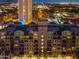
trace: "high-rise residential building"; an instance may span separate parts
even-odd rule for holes
[[[19,14],[19,20],[17,20],[23,24],[29,24],[32,18],[32,0],[18,0],[19,8],[18,6]]]
[[[32,22],[29,24],[29,28],[27,25],[11,25],[11,24],[6,28],[0,31],[0,57],[2,54],[5,58],[7,55],[7,58],[9,59],[8,57],[12,56],[21,55],[45,55],[55,56],[62,55],[64,56],[69,55],[79,55],[78,53],[79,49],[79,27],[72,25],[64,25],[66,24],[62,25],[61,24],[59,25],[60,24],[56,25],[58,24],[53,24],[53,22],[49,22],[46,20],[39,20],[37,24]]]

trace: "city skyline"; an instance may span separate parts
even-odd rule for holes
[[[79,0],[0,0],[0,59],[79,59],[79,4]]]
[[[39,3],[40,2],[79,2],[79,0],[33,0],[33,4],[35,2]],[[7,2],[16,3],[18,1],[16,0],[0,0],[1,4],[3,2]]]

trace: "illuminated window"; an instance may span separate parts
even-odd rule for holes
[[[38,38],[38,34],[36,33],[34,33],[34,38]]]
[[[5,36],[1,36],[1,39],[5,39],[7,37]]]
[[[15,47],[18,47],[20,45],[16,44],[15,43]]]
[[[53,47],[52,50],[56,50],[56,47]]]
[[[15,30],[14,35],[19,36],[23,36],[24,34],[24,32],[22,31],[16,31]]]
[[[44,41],[44,39],[41,39],[41,41]]]
[[[76,39],[79,39],[79,36],[76,36]]]
[[[72,37],[72,32],[70,31],[64,31],[63,33],[62,31],[62,36],[68,39],[71,39]]]
[[[42,45],[44,45],[43,41],[41,44]]]
[[[0,29],[3,29],[3,26],[0,26]]]
[[[67,39],[71,39],[73,37],[71,36],[66,36]]]
[[[3,33],[2,31],[1,35],[5,35],[4,31]]]
[[[72,35],[72,32],[70,31],[66,31],[62,32],[62,35]]]
[[[41,46],[42,50],[44,47],[45,46]]]
[[[44,36],[45,35],[41,35],[42,39]]]
[[[41,52],[44,52],[44,50],[41,50]]]

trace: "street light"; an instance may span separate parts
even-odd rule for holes
[[[21,59],[17,56],[13,56],[15,57],[12,57],[12,59]]]
[[[64,57],[64,59],[73,59],[73,57],[71,56],[68,56]]]
[[[21,59],[27,59],[28,57],[27,56],[23,56],[23,58]]]
[[[62,59],[64,58],[60,55],[58,55],[58,59]]]
[[[38,58],[34,56],[30,59],[36,59]]]
[[[47,59],[52,59],[52,57],[47,57]]]
[[[42,56],[41,58],[40,56],[40,59],[44,59],[46,58]]]

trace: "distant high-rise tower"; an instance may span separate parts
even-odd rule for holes
[[[18,0],[19,6],[18,11],[19,9],[19,20],[17,20],[23,24],[29,24],[32,19],[32,0]]]

